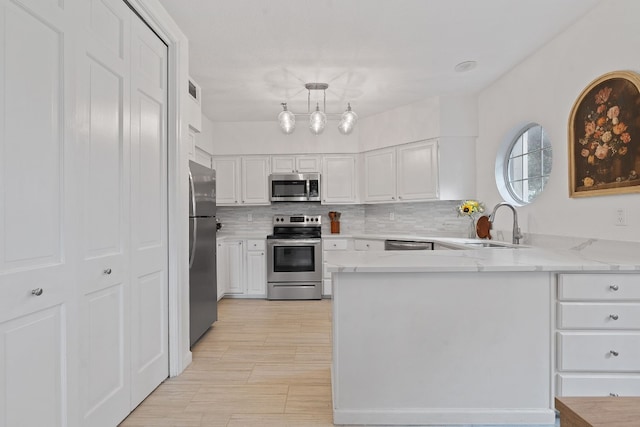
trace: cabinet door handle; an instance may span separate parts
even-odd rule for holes
[[[31,291],[32,295],[37,296],[39,296],[43,294],[43,289],[41,288],[36,288]]]
[[[112,269],[110,268],[106,268],[108,269],[103,270],[103,274],[108,275],[110,275],[112,273]]]
[[[610,319],[614,320],[618,320],[619,316],[616,314],[610,314]]]
[[[610,350],[610,354],[615,357],[619,356],[619,352],[618,352],[614,350]]]
[[[609,393],[609,396],[614,397],[619,397],[619,394],[615,393]]]
[[[617,291],[619,290],[619,286],[614,284],[615,285],[610,285],[609,288],[613,291]]]
[[[368,248],[371,246],[368,244],[366,244],[366,247]]]

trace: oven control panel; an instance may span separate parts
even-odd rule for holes
[[[321,215],[275,215],[273,218],[273,224],[277,226],[294,226],[298,227],[303,226],[317,226],[321,225]]]

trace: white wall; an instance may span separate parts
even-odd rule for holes
[[[296,129],[292,134],[286,135],[279,130],[276,114],[273,121],[263,122],[213,122],[213,155],[254,154],[315,153],[358,153],[358,125],[350,135],[341,135],[337,128],[338,121],[329,121],[323,133],[316,136],[311,133],[306,122],[299,118],[296,122]]]
[[[364,151],[422,140],[447,136],[456,136],[475,137],[477,133],[477,123],[476,96],[471,95],[467,96],[451,96],[433,97],[372,116],[360,120],[358,125],[360,129],[360,151]]]
[[[206,117],[207,116],[202,115],[201,120],[201,131],[195,134],[195,142],[197,147],[209,154],[212,154],[214,149],[213,135],[214,131],[214,126],[213,122]]]
[[[547,188],[530,206],[519,208],[523,232],[630,241],[640,241],[640,216],[636,214],[640,206],[640,194],[580,198],[572,199],[568,197],[568,118],[573,104],[583,89],[592,81],[604,73],[617,70],[633,70],[640,73],[640,30],[640,2],[636,0],[605,0],[582,19],[479,94],[479,131],[477,155],[477,195],[489,208],[501,200],[494,180],[494,169],[497,150],[504,141],[524,124],[534,122],[541,124],[549,134],[553,150],[553,168]],[[626,209],[628,227],[613,226],[615,211],[619,208]],[[505,213],[504,220],[499,217],[495,227],[502,229],[510,229],[510,220]]]

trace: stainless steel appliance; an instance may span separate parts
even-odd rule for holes
[[[271,174],[269,178],[270,196],[270,201],[320,201],[320,173],[301,173],[299,174]]]
[[[384,245],[385,243],[384,249],[387,250],[434,250],[434,243],[429,241],[419,241],[397,240],[385,240]]]
[[[216,233],[217,229],[216,212],[216,178],[215,171],[190,160],[189,165],[189,189],[190,193],[189,202],[189,229],[190,233],[189,252],[189,290],[190,312],[190,344],[193,345],[208,329],[217,319],[216,248]]]
[[[273,219],[273,234],[267,237],[267,299],[321,299],[322,287],[322,256],[321,233],[321,216],[297,215],[276,215]]]

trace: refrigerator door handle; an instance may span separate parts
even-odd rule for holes
[[[197,223],[196,212],[195,193],[194,182],[193,177],[191,171],[189,171],[189,180],[191,196],[192,211],[193,217],[193,229],[191,241],[191,245],[189,253],[189,268],[191,269],[194,261],[195,255],[195,250],[197,238]]]
[[[193,177],[193,176],[190,170],[189,173],[189,183],[190,187],[191,201],[190,199],[192,213],[191,216],[195,217],[197,216],[196,209],[196,202],[195,189]]]

